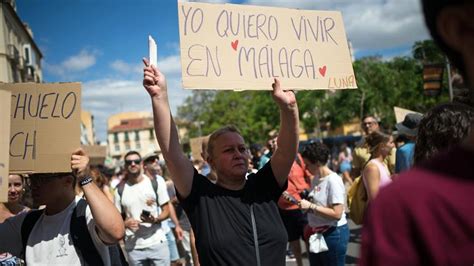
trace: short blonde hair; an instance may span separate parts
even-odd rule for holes
[[[239,130],[235,126],[231,125],[227,125],[218,129],[211,134],[208,140],[207,146],[207,150],[208,156],[212,156],[214,147],[214,144],[218,137],[226,133],[236,133],[240,135],[241,137],[241,134]]]

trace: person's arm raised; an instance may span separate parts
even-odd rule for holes
[[[190,194],[192,185],[194,172],[192,164],[183,152],[179,143],[178,132],[171,113],[168,97],[166,80],[164,75],[154,66],[149,64],[148,60],[142,59],[145,65],[144,70],[144,74],[143,85],[151,97],[154,119],[154,125],[156,137],[176,188],[180,195],[185,198]]]
[[[285,91],[280,87],[280,83],[278,79],[275,79],[275,81],[272,85],[273,89],[272,95],[280,110],[280,128],[277,141],[277,148],[271,159],[271,166],[274,174],[279,185],[283,186],[287,180],[290,169],[296,157],[298,147],[299,119],[299,113],[295,95],[293,91]]]
[[[83,192],[89,206],[96,225],[97,232],[102,241],[108,244],[114,244],[123,238],[125,232],[124,223],[120,214],[113,204],[97,186],[96,184],[90,181],[81,184]],[[89,158],[82,149],[78,149],[71,155],[71,168],[79,183],[90,178],[89,173]]]

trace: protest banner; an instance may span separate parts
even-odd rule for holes
[[[70,161],[71,153],[80,146],[81,83],[19,83],[17,84],[0,84],[0,89],[11,91],[11,111],[10,118],[11,122],[9,155],[10,159],[10,173],[37,173],[70,172]]]
[[[106,146],[92,145],[82,145],[82,148],[89,157],[89,164],[92,166],[104,165],[107,155],[107,148]]]
[[[410,113],[414,113],[422,115],[423,114],[414,111],[398,107],[394,107],[394,111],[396,119],[396,123],[402,123],[406,115]]]
[[[190,2],[178,2],[182,79],[184,88],[201,89],[271,90],[273,79],[277,77],[285,88],[298,89],[334,89],[357,88],[347,39],[341,13],[337,11],[321,11],[225,4],[213,4]]]
[[[8,150],[9,152],[10,129],[10,104],[11,92],[4,90],[0,90],[0,202],[6,202],[8,201],[9,163],[9,157]]]

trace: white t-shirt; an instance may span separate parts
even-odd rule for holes
[[[143,180],[139,183],[132,185],[125,183],[121,201],[117,190],[115,193],[115,204],[120,213],[122,210],[122,205],[127,218],[132,218],[136,220],[141,220],[140,217],[143,210],[149,211],[155,218],[159,215],[158,210],[162,211],[156,203],[156,198],[151,181],[147,176],[143,175]],[[165,233],[159,224],[142,223],[141,222],[138,230],[134,232],[127,228],[125,238],[125,246],[126,250],[130,250],[147,248],[155,245],[161,241],[165,241],[166,239]],[[158,202],[160,206],[168,202],[169,198],[164,180],[161,178],[157,178],[158,187],[156,193],[158,196]],[[146,203],[148,199],[152,199],[154,203],[149,206]]]
[[[37,221],[30,234],[27,243],[25,257],[27,265],[81,265],[80,259],[74,248],[71,237],[69,233],[72,214],[77,202],[80,198],[76,197],[74,201],[64,210],[54,215],[46,215],[43,213]],[[0,252],[7,251],[17,256],[21,255],[22,248],[21,231],[21,226],[27,213],[22,213],[8,219],[2,224],[0,224]],[[103,243],[97,234],[95,227],[95,222],[92,216],[89,206],[86,209],[86,218],[88,230],[95,246],[106,265],[110,265],[110,259],[107,245]]]
[[[344,205],[346,197],[346,191],[341,177],[334,172],[322,178],[314,178],[312,182],[312,189],[309,196],[312,202],[319,206],[330,207],[335,204],[340,204]],[[335,220],[316,214],[308,212],[308,221],[309,225],[313,227],[326,226],[339,226],[343,225],[347,223],[345,212],[343,211],[341,219]]]

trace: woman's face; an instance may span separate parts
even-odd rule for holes
[[[215,141],[213,147],[212,154],[209,155],[209,162],[213,169],[216,171],[219,178],[225,178],[240,179],[244,178],[249,166],[248,162],[249,158],[249,153],[245,145],[243,138],[238,134],[234,132],[228,132],[219,136]]]
[[[386,145],[382,146],[381,152],[383,156],[388,156],[390,155],[392,151],[395,146],[394,140],[392,136],[390,136],[389,141],[384,144]]]
[[[23,191],[24,185],[21,176],[17,175],[9,175],[8,199],[9,204],[10,203],[17,203],[21,201],[23,195]]]

